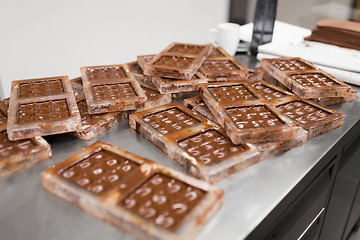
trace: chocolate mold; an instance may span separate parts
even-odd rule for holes
[[[246,80],[249,74],[249,70],[244,66],[238,62],[237,62],[235,58],[228,54],[225,50],[219,47],[213,49],[209,57],[205,61],[202,65],[199,70],[203,75],[209,79],[209,82],[221,81],[238,80]]]
[[[84,97],[77,102],[80,114],[82,126],[81,131],[77,131],[72,133],[79,138],[84,140],[88,140],[92,139],[101,134],[122,121],[127,118],[127,111],[118,112],[114,112],[99,114],[89,114],[87,110],[87,105]]]
[[[301,58],[276,58],[272,59],[261,59],[261,68],[266,71],[266,73],[270,75],[297,95],[302,98],[307,98],[305,99],[313,98],[336,97],[343,97],[351,95],[353,91],[350,86],[330,75]]]
[[[153,57],[145,64],[143,69],[145,75],[155,76],[178,79],[191,79],[195,74],[204,62],[206,58],[210,53],[212,48],[210,45],[189,44],[183,43],[172,43],[162,51],[158,54]]]
[[[204,85],[200,85],[200,94],[207,106],[215,117],[220,125],[224,128],[226,132],[234,144],[247,143],[256,143],[276,141],[289,141],[297,138],[304,130],[297,126],[293,122],[280,112],[267,100],[262,99],[265,95],[263,89],[251,88],[246,82],[242,83],[236,82],[234,83],[220,83]],[[218,92],[222,93],[222,88],[225,88],[226,95],[219,95]],[[233,88],[229,91],[228,87]],[[235,87],[239,89],[234,89]]]
[[[44,188],[90,213],[138,237],[145,239],[151,238],[158,239],[193,239],[201,229],[221,207],[223,200],[223,193],[220,189],[205,182],[194,178],[103,142],[97,142],[80,151],[64,161],[42,173],[42,181]]]
[[[86,101],[88,105],[88,110],[90,114],[94,114],[130,110],[134,110],[138,108],[143,107],[146,100],[146,96],[139,84],[129,72],[126,65],[121,64],[119,65],[111,65],[95,66],[81,67],[81,73]]]
[[[173,103],[147,111],[137,113],[129,115],[129,125],[135,130],[181,165],[187,170],[196,176],[210,182],[216,182],[259,161],[259,153],[254,145],[246,144],[234,145],[219,126],[206,119],[199,115],[196,115],[188,109],[178,103]]]
[[[9,107],[7,131],[10,140],[16,140],[34,137],[68,132],[79,131],[81,128],[81,123],[79,111],[75,99],[72,88],[67,76],[56,77],[35,79],[19,80],[12,82],[11,94]]]
[[[326,107],[319,105],[309,100],[301,99],[295,96],[294,96],[283,99],[271,101],[275,107],[298,125],[305,129],[308,133],[308,137],[311,138],[336,128],[342,126],[344,121],[344,114],[340,112],[326,108]]]

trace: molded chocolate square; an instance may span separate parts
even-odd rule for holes
[[[196,176],[210,182],[216,182],[236,172],[253,164],[259,160],[259,154],[255,146],[247,144],[234,145],[218,126],[200,116],[195,114],[178,103],[174,103],[151,110],[137,113],[129,115],[129,123],[131,127],[185,168]]]
[[[92,114],[130,110],[134,110],[140,107],[143,107],[146,100],[146,96],[139,84],[133,77],[125,65],[122,64],[118,65],[110,65],[81,67],[81,72],[84,90],[89,113]]]
[[[138,237],[145,239],[151,238],[158,239],[182,239],[193,238],[218,210],[222,204],[223,191],[207,183],[191,177],[103,142],[97,142],[80,151],[64,161],[42,173],[43,186],[48,190],[94,215]]]
[[[223,83],[203,85],[200,86],[200,94],[208,107],[219,123],[224,129],[234,144],[245,143],[257,143],[275,141],[286,141],[295,139],[302,130],[283,114],[276,109],[268,100],[261,100],[259,95],[260,91],[253,89],[245,83]]]
[[[272,59],[261,59],[261,67],[270,75],[297,95],[302,98],[338,97],[348,96],[352,90],[350,86],[323,71],[312,64],[300,58],[276,58]]]
[[[163,77],[179,79],[191,79],[195,74],[203,63],[208,55],[210,54],[212,47],[209,45],[189,44],[185,43],[172,43],[161,52],[155,56],[149,61],[144,65],[144,74],[146,75]]]
[[[295,96],[294,96],[283,99],[272,101],[276,108],[284,114],[294,122],[294,123],[308,131],[308,137],[311,138],[336,128],[342,126],[344,121],[344,114],[340,112],[326,108],[309,100],[301,99]]]
[[[72,88],[67,76],[56,77],[13,81],[12,86],[9,109],[7,131],[10,140],[16,140],[34,137],[68,132],[79,131],[81,128],[81,123],[79,111],[75,99]]]
[[[243,80],[247,79],[249,70],[244,66],[238,62],[235,58],[228,54],[225,50],[220,47],[216,47],[218,48],[213,48],[212,52],[202,65],[199,70],[203,75],[209,79],[209,82],[220,81],[239,80]]]

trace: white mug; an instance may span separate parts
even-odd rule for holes
[[[236,51],[237,51],[240,39],[240,25],[239,25],[235,23],[222,23],[218,24],[217,28],[213,28],[208,31],[208,36],[211,43],[216,47],[220,46],[221,47],[232,56],[235,55]]]

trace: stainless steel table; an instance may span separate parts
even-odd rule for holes
[[[0,240],[30,239],[32,240],[67,239],[87,240],[92,239],[134,239],[131,235],[127,234],[46,191],[42,188],[40,174],[45,169],[65,159],[82,148],[96,141],[101,140],[178,170],[185,171],[180,166],[129,127],[127,120],[91,141],[83,141],[66,134],[46,137],[51,145],[53,153],[53,158],[8,177],[0,179]],[[342,111],[346,116],[344,126],[309,140],[306,144],[260,162],[216,184],[225,191],[224,205],[211,221],[207,224],[197,239],[243,239],[250,234],[296,185],[300,183],[322,160],[325,154],[329,152],[337,144],[341,144],[341,140],[346,134],[350,134],[360,119],[360,103],[359,93],[355,101],[334,106],[334,109]],[[240,61],[247,61],[247,58],[240,58]],[[244,62],[251,66],[254,62]],[[360,88],[354,87],[358,92]]]

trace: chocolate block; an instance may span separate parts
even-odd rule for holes
[[[81,71],[84,90],[89,113],[92,114],[130,110],[135,110],[136,108],[143,107],[146,100],[146,96],[139,84],[130,73],[126,66],[122,64],[118,65],[110,65],[81,67]]]
[[[178,103],[173,103],[147,111],[137,113],[129,115],[129,123],[131,127],[185,168],[196,176],[210,182],[216,182],[230,175],[259,161],[259,153],[254,145],[248,144],[244,144],[234,145],[222,130],[218,126],[199,115],[196,115],[188,109]]]
[[[52,157],[52,152],[50,146],[42,137],[38,137],[22,140],[14,141],[10,141],[6,132],[7,111],[7,107],[4,101],[0,101],[0,177],[3,177],[31,166],[39,162],[43,161]]]
[[[155,56],[157,55],[153,54],[151,55],[145,55],[137,56],[137,63],[140,68],[144,71],[145,65],[148,62]]]
[[[277,109],[283,113],[288,117],[295,123],[303,128],[308,131],[308,137],[311,138],[336,128],[342,126],[344,121],[344,114],[340,112],[326,108],[313,102],[309,100],[301,99],[295,96],[294,96],[283,99],[271,101]]]
[[[56,77],[13,81],[12,85],[9,109],[7,131],[10,140],[16,140],[34,137],[76,131],[80,131],[81,127],[81,123],[79,111],[75,99],[72,88],[67,76]]]
[[[127,115],[126,111],[118,112],[114,112],[99,114],[89,114],[87,110],[87,105],[84,98],[77,102],[78,107],[80,112],[82,126],[81,131],[79,131],[72,133],[79,138],[85,140],[89,140],[101,134],[122,121],[122,120],[126,119]]]
[[[138,237],[145,239],[184,239],[193,238],[218,210],[222,204],[223,191],[214,186],[138,156],[103,142],[97,142],[80,151],[64,161],[42,173],[43,186],[48,190],[94,215]]]
[[[213,48],[213,49],[210,55],[202,65],[199,70],[203,75],[209,79],[209,82],[219,81],[240,80],[245,80],[248,76],[249,70],[244,66],[238,62],[237,62],[235,58],[230,55],[224,50],[221,47]]]
[[[308,99],[311,100],[319,104],[326,106],[342,103],[347,102],[354,101],[356,96],[357,91],[353,89],[350,89],[348,93],[348,95],[340,97],[326,97],[312,98]],[[263,80],[269,83],[280,87],[284,89],[287,89],[287,87],[285,86],[279,81],[263,70],[260,71],[263,71]]]
[[[302,98],[307,98],[340,97],[348,96],[353,91],[350,86],[328,74],[301,58],[275,58],[271,59],[261,59],[261,68],[274,78],[296,94],[297,95]]]
[[[248,85],[250,83],[231,82],[233,83],[217,83],[200,86],[200,94],[206,104],[221,126],[224,128],[234,144],[247,143],[257,143],[275,141],[289,141],[297,138],[304,130],[297,126],[293,122],[280,112],[265,98],[270,96],[271,98],[277,95],[272,92],[268,95],[264,92],[262,88],[258,89]],[[280,99],[283,96],[279,95]]]
[[[144,66],[144,75],[156,76],[179,79],[191,79],[195,74],[203,63],[208,55],[210,54],[212,47],[208,45],[188,44],[184,43],[172,43],[166,48],[161,52],[149,60]]]

